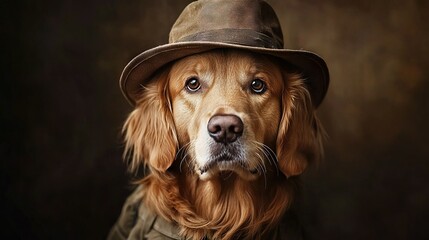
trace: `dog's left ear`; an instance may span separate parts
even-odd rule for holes
[[[168,77],[168,71],[164,71],[153,79],[143,90],[136,104],[135,110],[130,114],[124,125],[123,130],[125,141],[125,157],[131,157],[130,167],[132,171],[137,170],[140,165],[148,165],[152,171],[154,170],[164,172],[169,168],[175,159],[178,143],[171,110],[167,85]]]
[[[282,117],[278,132],[276,147],[276,151],[279,163],[280,170],[288,177],[299,175],[306,169],[309,163],[319,161],[323,155],[322,138],[323,130],[315,114],[310,95],[302,79],[299,74],[288,74],[286,73],[282,75],[285,77],[285,85],[282,98]]]

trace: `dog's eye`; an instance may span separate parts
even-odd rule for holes
[[[199,90],[201,86],[200,82],[199,82],[198,78],[194,77],[189,78],[186,82],[186,86],[185,84],[187,90],[191,92],[195,92]]]
[[[266,89],[266,85],[265,82],[260,79],[254,79],[251,83],[250,88],[251,86],[251,90],[255,93],[260,94],[264,93]]]

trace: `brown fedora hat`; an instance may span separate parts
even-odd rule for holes
[[[241,49],[273,56],[284,60],[298,69],[303,74],[315,108],[320,105],[325,95],[329,84],[329,73],[326,64],[322,58],[309,51],[285,49],[283,45],[283,36],[280,24],[274,11],[268,3],[260,0],[198,0],[188,5],[176,21],[171,30],[168,44],[162,45],[148,50],[140,54],[130,61],[123,71],[120,80],[120,87],[127,100],[134,106],[143,85],[148,82],[152,75],[165,64],[193,54],[200,53],[214,49],[225,48]]]

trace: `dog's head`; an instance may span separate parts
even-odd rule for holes
[[[143,88],[135,109],[130,115],[124,127],[127,152],[132,154],[131,168],[135,168],[142,163],[149,166],[154,173],[162,173],[172,166],[187,167],[201,179],[206,180],[217,177],[221,173],[234,173],[246,180],[257,179],[260,175],[279,170],[286,176],[300,175],[310,162],[317,160],[322,153],[320,138],[320,130],[306,85],[298,74],[288,70],[287,64],[271,57],[238,50],[214,50],[208,52],[190,56],[174,62],[161,71]]]

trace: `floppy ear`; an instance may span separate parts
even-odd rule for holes
[[[279,165],[280,170],[288,177],[301,174],[307,167],[309,163],[319,161],[323,155],[322,136],[323,131],[319,122],[315,114],[315,111],[312,105],[310,95],[300,75],[298,74],[283,74],[286,79],[282,99],[282,115],[277,138],[276,148]]]
[[[140,165],[149,166],[150,169],[165,172],[171,165],[174,161],[178,145],[174,123],[171,112],[167,83],[168,79],[168,71],[164,71],[152,80],[151,83],[145,86],[136,104],[135,110],[130,114],[124,125],[123,130],[125,141],[125,149],[124,156],[130,157],[130,169],[133,171],[137,170]]]

